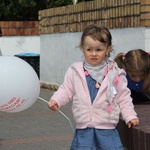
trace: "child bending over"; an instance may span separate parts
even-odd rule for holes
[[[119,53],[114,59],[120,68],[122,68],[126,71],[127,75],[126,75],[128,83],[128,87],[131,91],[131,96],[133,99],[133,103],[144,102],[150,102],[150,54],[140,49],[134,49],[136,50],[131,50],[126,53],[127,54]]]

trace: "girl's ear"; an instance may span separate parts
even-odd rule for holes
[[[109,46],[107,49],[106,55],[109,56],[111,51],[112,51],[112,46]]]

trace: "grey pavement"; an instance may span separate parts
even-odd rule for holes
[[[0,150],[69,150],[72,139],[73,133],[73,131],[69,122],[59,111],[55,112],[49,109],[46,102],[41,101],[43,100],[38,99],[32,106],[25,110],[21,112],[14,113],[0,112]],[[69,119],[73,125],[74,127],[74,123],[72,117],[71,108],[71,104],[67,104],[67,105],[61,108],[61,110]],[[48,89],[41,89],[40,93],[40,97],[48,101],[53,93],[55,91],[52,91]]]

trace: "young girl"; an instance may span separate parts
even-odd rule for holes
[[[125,54],[121,53],[120,53],[116,56],[114,60],[116,61],[119,67],[124,69],[127,73],[126,78],[127,76],[128,83],[128,87],[131,91],[131,96],[133,99],[133,103],[142,102],[150,102],[150,54],[140,49],[134,49],[136,50],[131,50]]]
[[[118,123],[120,114],[121,114],[128,127],[135,126],[139,124],[139,120],[133,106],[132,100],[130,96],[130,91],[127,87],[125,73],[123,69],[119,69],[113,60],[112,60],[107,57],[112,50],[111,41],[112,37],[108,29],[102,26],[90,25],[84,31],[82,35],[81,40],[80,46],[83,52],[85,59],[82,61],[75,62],[68,70],[65,76],[64,82],[54,94],[51,98],[49,102],[49,107],[53,110],[57,110],[61,107],[66,104],[70,101],[73,103],[72,108],[73,115],[76,123],[76,129],[70,150],[123,150],[123,146],[120,140],[116,127],[117,123]]]

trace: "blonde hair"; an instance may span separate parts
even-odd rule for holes
[[[119,68],[123,68],[127,73],[132,73],[132,72],[136,73],[143,72],[145,73],[145,77],[143,87],[143,92],[146,94],[150,94],[150,58],[149,53],[148,53],[141,49],[134,49],[136,50],[131,50],[126,53],[127,54],[120,53],[116,56],[114,60],[118,65]]]

